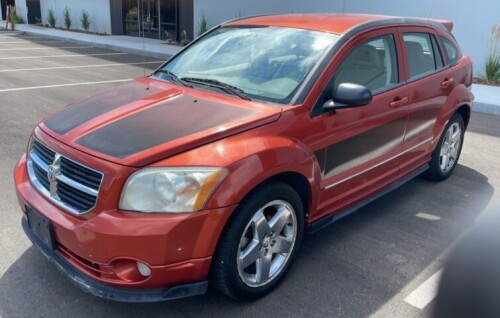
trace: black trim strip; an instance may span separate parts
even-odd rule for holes
[[[395,159],[407,153],[432,141],[433,138],[431,137],[401,152],[396,155],[393,156],[366,169],[343,179],[335,182],[326,186],[325,185],[325,189],[329,189],[333,187],[349,180],[369,171],[374,169]]]
[[[205,281],[175,286],[161,289],[135,289],[119,288],[101,283],[85,275],[78,271],[56,252],[51,250],[38,239],[30,230],[27,220],[23,216],[22,223],[23,230],[34,245],[49,261],[55,264],[60,273],[70,279],[72,283],[85,292],[93,295],[99,297],[114,301],[139,303],[156,302],[181,298],[202,294],[206,292],[209,283]]]
[[[150,87],[142,83],[135,81],[130,82],[102,91],[81,101],[67,107],[46,120],[44,124],[49,128],[60,135],[63,135],[75,128],[91,120],[96,117],[112,111],[127,104],[140,99],[145,99],[163,91],[157,88]]]
[[[76,140],[76,143],[87,148],[113,157],[122,159],[150,148],[224,124],[245,119],[260,112],[259,111],[237,106],[228,106],[205,100],[197,100],[184,95],[165,101],[155,106],[140,111],[108,124]]]
[[[345,209],[345,210],[332,214],[326,216],[316,221],[309,226],[308,230],[308,234],[312,234],[321,229],[356,211],[366,205],[385,195],[395,189],[403,185],[409,181],[416,177],[428,169],[430,165],[425,165],[414,172],[408,175],[404,178],[388,186],[376,193],[370,196],[359,203]]]

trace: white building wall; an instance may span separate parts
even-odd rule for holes
[[[193,0],[194,8],[194,14],[193,18],[194,24],[194,34],[197,36],[202,15],[205,14],[210,28],[219,24],[222,22],[244,16],[248,16],[264,14],[294,13],[317,12],[342,12],[345,5],[343,0],[254,0],[250,1],[246,0]]]
[[[83,9],[89,13],[90,21],[90,27],[89,31],[111,34],[111,23],[110,4],[109,0],[41,0],[41,14],[43,23],[48,23],[48,10],[52,9],[57,17],[56,26],[60,27],[64,27],[64,19],[63,12],[66,5],[70,11],[70,14],[72,18],[72,29],[83,29],[80,20],[82,9]]]
[[[204,12],[210,27],[214,26],[224,21],[235,18],[241,14],[245,16],[261,14],[289,13],[331,12],[366,13],[375,14],[405,16],[438,18],[451,20],[455,24],[453,32],[465,54],[469,55],[474,61],[476,76],[484,72],[484,63],[489,50],[489,41],[492,27],[496,24],[500,25],[500,0],[478,0],[472,1],[458,0],[421,0],[417,1],[383,0],[376,1],[372,0],[272,0],[194,0],[194,33],[198,36],[199,22]]]
[[[26,0],[17,0],[15,1],[16,11],[17,9],[16,14],[24,19],[24,21],[27,21],[27,11]]]

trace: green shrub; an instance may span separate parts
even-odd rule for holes
[[[17,15],[16,14],[14,19],[16,24],[25,24],[25,22],[24,18],[20,17],[22,16]]]
[[[497,51],[495,55],[490,53],[486,60],[485,69],[485,79],[488,81],[493,82],[500,83],[500,53],[499,55]]]
[[[199,36],[203,34],[208,31],[208,22],[206,17],[205,12],[202,12],[202,15],[201,20],[199,24],[198,32],[197,36]]]
[[[189,44],[190,42],[189,38],[187,37],[187,33],[184,29],[181,33],[181,40],[180,42],[181,46],[185,46]]]
[[[66,28],[66,29],[70,29],[72,24],[71,15],[70,16],[70,11],[66,5],[63,11],[64,24]]]
[[[238,19],[242,18],[246,15],[244,13],[241,9],[235,14],[235,18]]]
[[[500,83],[500,51],[499,47],[500,41],[500,25],[494,25],[491,32],[490,45],[490,51],[486,59],[485,68],[485,79],[490,82]]]
[[[48,9],[48,16],[47,20],[49,25],[53,28],[55,27],[57,20],[53,9]]]
[[[11,30],[14,30],[17,22],[17,8],[13,6],[11,8],[10,6],[9,17],[9,18],[11,26]]]
[[[82,9],[80,20],[82,28],[86,31],[88,31],[90,26],[90,17],[88,12]]]

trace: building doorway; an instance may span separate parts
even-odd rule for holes
[[[124,30],[126,35],[159,39],[165,39],[168,37],[177,41],[179,35],[177,26],[178,12],[178,0],[123,0]]]
[[[7,6],[14,5],[15,7],[15,1],[13,0],[0,0],[0,4],[2,20],[6,20],[7,14]]]
[[[26,2],[27,10],[27,14],[28,24],[36,24],[38,19],[41,23],[41,13],[40,0],[27,0]]]

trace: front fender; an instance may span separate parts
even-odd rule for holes
[[[153,166],[215,166],[226,167],[230,173],[212,195],[204,209],[213,209],[237,204],[252,190],[267,179],[282,173],[291,172],[298,173],[308,180],[310,191],[310,202],[309,211],[314,211],[318,201],[321,176],[321,170],[315,155],[306,147],[295,141],[285,137],[272,135],[263,136],[254,131],[238,135],[211,143],[157,163]]]

